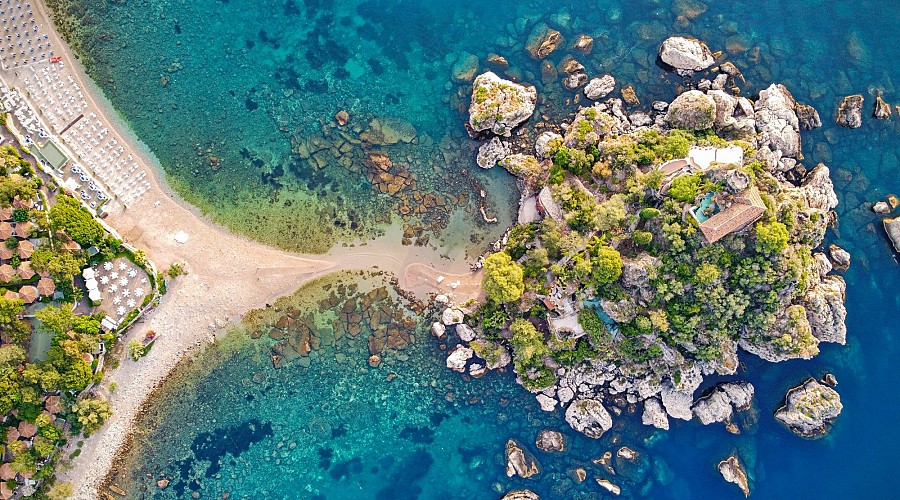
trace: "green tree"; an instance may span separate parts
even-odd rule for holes
[[[700,183],[700,174],[694,174],[692,175],[683,175],[675,179],[668,191],[668,195],[677,200],[686,203],[693,202],[695,198],[699,195]]]
[[[624,224],[627,214],[623,198],[618,195],[614,195],[604,202],[598,205],[596,211],[596,226],[599,231],[604,232],[608,232],[620,227]]]
[[[717,281],[721,275],[721,271],[715,264],[704,262],[696,267],[695,276],[695,281],[699,284],[704,285],[708,285]]]
[[[622,268],[623,264],[620,253],[614,248],[608,245],[600,244],[593,252],[593,258],[591,259],[594,279],[600,284],[607,284],[616,281],[622,273]]]
[[[645,246],[649,244],[653,239],[653,235],[651,232],[636,230],[632,234],[632,240],[636,245],[641,246]]]
[[[788,244],[789,234],[786,227],[782,222],[774,221],[769,223],[759,222],[756,225],[756,248],[760,253],[767,254],[776,254],[780,253],[786,249]]]
[[[40,272],[46,272],[50,273],[54,280],[60,282],[65,281],[69,281],[76,275],[80,273],[82,268],[85,264],[86,260],[82,254],[57,251],[52,251],[43,247],[35,250],[31,257],[31,265],[34,270]]]
[[[17,345],[8,344],[0,347],[0,374],[6,375],[11,373],[20,365],[25,362],[26,354],[23,348]]]
[[[30,200],[36,196],[39,181],[35,178],[29,180],[18,175],[0,176],[0,206],[5,207],[11,206],[14,199],[18,197],[23,200]]]
[[[77,402],[72,405],[72,411],[76,414],[78,422],[83,426],[85,435],[89,435],[99,429],[112,414],[111,406],[107,400],[100,398],[86,398]]]
[[[500,303],[517,301],[524,292],[524,273],[522,267],[513,261],[509,255],[504,252],[492,254],[485,259],[482,286],[490,300]]]
[[[88,210],[82,206],[80,202],[69,196],[61,195],[56,198],[56,204],[50,209],[49,214],[52,230],[63,230],[75,241],[84,246],[100,244],[105,235],[105,231]]]
[[[25,302],[20,299],[11,299],[0,295],[0,325],[6,325],[11,323],[18,318],[22,311]]]
[[[53,306],[48,306],[42,309],[35,314],[36,319],[40,321],[46,329],[57,335],[61,335],[67,333],[72,327],[74,315],[69,304],[62,304],[61,307]]]
[[[542,334],[536,329],[532,323],[525,319],[520,318],[511,323],[510,330],[513,334],[510,339],[510,343],[513,348],[514,358],[516,362],[526,366],[536,366],[542,363],[542,357],[550,352],[546,345]]]

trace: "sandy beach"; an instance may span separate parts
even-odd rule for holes
[[[103,428],[86,440],[71,469],[59,474],[59,480],[73,483],[75,498],[90,499],[99,497],[98,488],[127,437],[131,425],[145,400],[185,354],[200,349],[226,326],[240,320],[245,313],[293,292],[308,281],[332,271],[375,267],[398,275],[401,286],[417,294],[448,293],[461,302],[462,297],[478,293],[478,276],[468,271],[466,262],[442,260],[435,249],[400,246],[399,232],[391,230],[381,239],[356,247],[339,247],[326,256],[302,256],[288,253],[241,238],[210,222],[194,208],[175,196],[165,182],[159,162],[125,125],[88,77],[64,42],[54,31],[52,37],[64,64],[68,65],[87,99],[90,111],[95,112],[124,143],[137,153],[139,163],[149,172],[150,190],[127,207],[113,206],[106,221],[129,243],[144,251],[160,270],[166,270],[174,263],[182,263],[187,274],[174,279],[160,306],[132,328],[124,342],[152,330],[161,334],[150,353],[137,363],[125,358],[118,368],[105,374],[104,387],[114,382],[118,388],[109,395],[114,414]],[[188,235],[187,243],[177,243],[174,236],[181,231]],[[38,14],[51,22],[44,5],[37,4]],[[442,275],[446,277],[439,285],[437,277]]]

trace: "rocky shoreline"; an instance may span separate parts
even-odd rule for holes
[[[519,225],[497,244],[487,260],[485,284],[489,303],[448,304],[431,333],[456,345],[447,358],[447,367],[479,378],[488,370],[514,365],[520,383],[533,393],[544,411],[561,411],[572,428],[592,438],[600,438],[626,409],[642,403],[644,424],[668,430],[670,419],[696,420],[705,425],[721,422],[729,432],[741,433],[734,416],[753,407],[754,386],[739,380],[717,384],[697,396],[705,377],[737,376],[740,349],[771,362],[815,357],[820,342],[846,343],[845,281],[831,271],[847,269],[851,255],[839,247],[819,250],[838,203],[827,165],[820,164],[809,170],[803,164],[801,132],[821,126],[819,115],[811,106],[796,101],[786,86],[773,84],[752,100],[739,94],[740,70],[716,57],[702,41],[672,36],[659,46],[659,64],[692,83],[670,103],[656,101],[642,109],[632,88],[623,88],[620,96],[600,101],[616,87],[613,75],[589,79],[582,68],[572,64],[563,85],[572,90],[581,88],[590,102],[559,128],[562,133],[544,132],[530,145],[508,140],[512,129],[527,121],[534,110],[534,88],[486,74],[475,79],[469,123],[472,133],[492,129],[478,153],[479,167],[500,166],[519,179],[521,198]],[[645,238],[632,222],[630,239],[603,234],[616,256],[623,252],[618,273],[605,282],[618,289],[616,301],[603,297],[600,286],[560,288],[526,284],[492,305],[492,289],[523,279],[522,271],[559,277],[569,256],[553,266],[546,262],[546,242],[526,243],[522,252],[512,250],[520,233],[550,222],[575,232],[572,194],[559,194],[579,191],[599,202],[601,214],[627,178],[660,175],[661,190],[648,189],[653,200],[677,188],[686,171],[718,183],[737,198],[760,187],[767,213],[786,222],[785,245],[766,258],[783,263],[795,258],[802,277],[773,290],[774,310],[760,326],[740,328],[733,336],[716,342],[716,357],[699,356],[696,344],[667,341],[665,315],[651,310],[637,340],[648,360],[596,354],[599,347],[582,314],[589,302],[608,319],[599,329],[621,338],[620,330],[631,330],[660,288],[653,278],[660,273],[666,245],[647,253],[637,240]],[[709,145],[690,150],[692,155],[724,155],[730,146],[744,149],[740,163],[714,161],[701,168],[691,155],[680,165],[657,152],[657,166],[638,157],[615,164],[610,158],[648,137],[673,137],[681,129]],[[747,476],[736,460],[721,462],[720,471],[748,495]],[[797,423],[790,393],[787,408],[775,415],[801,436],[811,437],[812,429]],[[520,296],[536,302],[527,325],[493,324],[500,318],[522,314],[527,308]],[[514,257],[498,280],[490,281],[492,257],[506,253]],[[522,362],[521,330],[540,338],[527,349],[544,353]],[[746,231],[737,230],[726,246],[739,257]],[[549,30],[533,52],[536,59],[555,42]],[[714,247],[719,234],[705,232],[697,251]],[[543,254],[544,265],[531,272],[528,259]],[[585,149],[588,155],[585,167],[571,168]],[[756,224],[758,252],[767,227]],[[885,221],[886,231],[900,233],[900,225]],[[840,411],[830,407],[823,418],[830,422]],[[518,304],[518,312],[499,306],[508,300]],[[696,202],[701,197],[692,193],[683,201]],[[605,230],[591,225],[595,238]],[[641,219],[655,210],[642,208]],[[683,221],[698,224],[692,220],[685,210]],[[587,252],[596,258],[601,246]],[[488,117],[485,109],[502,110]],[[702,73],[718,63],[713,74]],[[824,425],[811,426],[824,433]]]

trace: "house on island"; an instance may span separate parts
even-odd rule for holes
[[[739,167],[743,166],[743,149],[735,144],[724,148],[705,147],[691,146],[687,158],[669,160],[656,168],[662,171],[665,179],[669,181],[683,174],[691,174],[708,170],[713,163],[722,164],[733,164]]]
[[[708,244],[714,243],[727,235],[744,229],[761,218],[766,211],[766,207],[757,188],[753,186],[735,195],[733,203],[725,209],[700,222],[699,227]]]

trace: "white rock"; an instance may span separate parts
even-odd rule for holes
[[[598,439],[608,430],[612,427],[612,418],[601,402],[595,399],[577,399],[569,405],[566,411],[565,418],[572,428],[592,438]]]
[[[662,404],[657,398],[651,398],[644,401],[644,411],[642,415],[642,423],[645,425],[650,425],[663,430],[669,430],[669,421],[665,410],[663,409]]]
[[[595,101],[603,98],[610,94],[614,89],[616,85],[615,79],[611,75],[607,74],[602,77],[591,79],[585,87],[584,89],[584,93],[587,98]]]
[[[464,319],[464,315],[462,311],[458,309],[452,308],[448,308],[443,311],[442,316],[442,323],[447,326],[455,325],[462,323]]]
[[[709,48],[702,42],[696,39],[681,37],[669,37],[661,45],[659,49],[659,57],[663,62],[676,69],[682,70],[701,71],[706,69],[713,65],[715,61]]]
[[[548,412],[555,410],[557,404],[556,400],[544,394],[537,394],[536,398],[542,410]]]
[[[438,322],[434,322],[431,327],[431,331],[432,335],[439,339],[443,339],[446,333],[446,327],[442,323]]]
[[[460,339],[467,342],[474,340],[476,335],[474,330],[466,324],[462,323],[457,325],[456,326],[456,332]]]
[[[472,349],[459,344],[457,344],[455,348],[451,351],[446,361],[447,368],[461,373],[465,371],[467,361],[473,357],[474,353]]]

